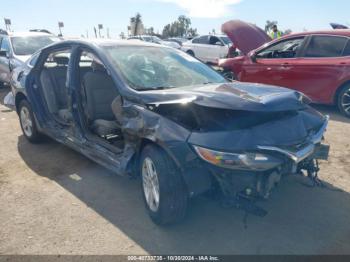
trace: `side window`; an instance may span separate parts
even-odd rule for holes
[[[350,39],[349,39],[346,46],[345,47],[343,52],[343,56],[350,56]]]
[[[208,36],[203,36],[199,37],[199,44],[209,44],[209,40]]]
[[[333,36],[313,36],[310,41],[304,55],[304,57],[312,57],[316,58],[325,57],[338,57],[342,56],[343,51],[347,42],[347,38],[343,37]]]
[[[199,37],[195,38],[192,40],[192,43],[194,43],[198,44],[199,42]]]
[[[7,37],[4,37],[1,42],[1,47],[0,49],[5,51],[10,52],[11,48],[10,50],[10,45],[9,41]]]
[[[304,41],[304,37],[299,37],[301,38],[296,38],[284,40],[266,48],[258,53],[256,56],[258,58],[294,58],[297,54],[298,51],[302,45]]]
[[[34,67],[39,56],[39,53],[38,53],[32,57],[28,63],[31,67]]]
[[[223,45],[219,38],[215,36],[210,36],[209,44],[212,45],[221,45],[221,46]]]
[[[47,105],[49,112],[61,120],[68,122],[72,117],[69,107],[68,102],[67,76],[69,60],[70,60],[71,50],[69,49],[65,49],[50,53],[44,62],[42,70],[40,74],[40,80],[43,92]]]

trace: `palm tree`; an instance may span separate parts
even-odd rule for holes
[[[135,17],[131,17],[130,20],[131,25],[134,25],[132,34],[135,35],[137,35],[139,32],[140,28],[139,28],[142,23],[142,21],[140,13],[137,13]]]

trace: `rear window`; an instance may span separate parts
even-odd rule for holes
[[[347,43],[348,39],[344,37],[330,36],[313,36],[307,48],[305,53],[305,57],[339,57],[343,55],[343,51]]]

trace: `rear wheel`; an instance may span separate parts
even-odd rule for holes
[[[195,55],[193,51],[192,50],[188,50],[186,53],[194,57],[195,57]]]
[[[34,115],[32,111],[31,107],[27,100],[22,100],[19,105],[19,114],[20,124],[24,135],[29,141],[33,143],[37,143],[41,141],[42,139],[42,135],[38,130],[35,122]]]
[[[338,107],[341,113],[348,117],[350,117],[350,84],[347,84],[341,89],[338,95]]]
[[[187,209],[188,197],[186,188],[180,173],[176,167],[175,164],[163,150],[153,145],[147,145],[142,152],[140,162],[140,170],[142,178],[142,182],[143,196],[146,207],[151,218],[155,223],[161,225],[174,223],[184,218]]]

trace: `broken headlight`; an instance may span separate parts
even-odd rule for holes
[[[193,146],[198,155],[205,161],[217,166],[230,169],[239,170],[251,170],[262,171],[271,169],[276,167],[282,164],[282,161],[272,156],[264,154],[258,153],[236,153],[220,152],[197,146]]]

